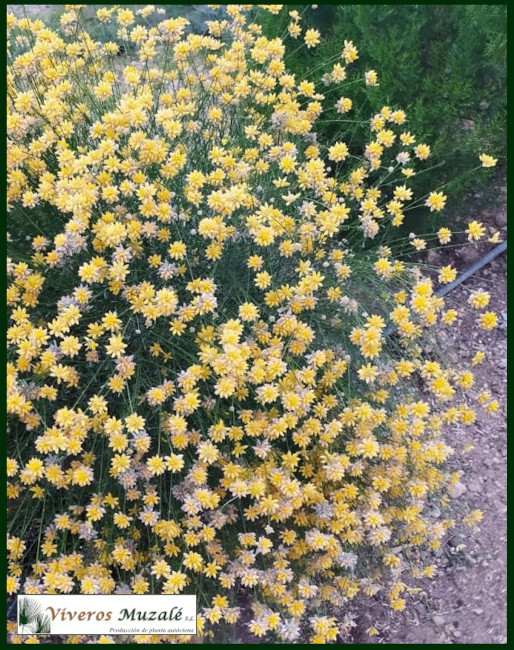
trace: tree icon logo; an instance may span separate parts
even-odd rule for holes
[[[18,600],[18,618],[19,634],[50,634],[51,626],[50,616],[44,614],[42,605],[34,598],[25,597]]]

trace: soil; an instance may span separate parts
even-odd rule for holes
[[[486,361],[473,369],[477,387],[489,391],[500,404],[500,410],[493,416],[477,408],[477,420],[473,426],[453,429],[447,441],[460,453],[468,444],[475,447],[470,453],[457,454],[458,462],[457,468],[463,471],[461,495],[455,499],[471,509],[480,508],[483,512],[483,519],[476,530],[468,529],[457,532],[449,539],[437,558],[438,573],[435,579],[424,585],[424,593],[411,599],[405,611],[399,614],[388,610],[387,605],[378,603],[359,616],[353,637],[353,643],[409,644],[507,644],[507,622],[506,607],[507,573],[506,541],[507,529],[506,481],[507,461],[507,255],[502,254],[447,296],[457,304],[464,304],[470,290],[485,289],[492,295],[489,307],[499,315],[498,327],[489,332],[476,329],[472,315],[465,316],[453,330],[445,351],[449,355],[456,353],[463,359],[470,358],[479,343],[486,353]],[[431,254],[431,264],[453,262],[461,271],[493,247],[490,243],[470,248],[463,258],[450,252]],[[500,230],[503,240],[508,235],[503,211],[490,211],[476,217],[493,230]],[[379,628],[380,636],[369,638],[365,631],[372,626]]]

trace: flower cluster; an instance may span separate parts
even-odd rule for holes
[[[440,190],[415,200],[409,181],[431,152],[406,129],[406,112],[386,106],[369,120],[369,141],[361,152],[349,142],[318,143],[315,122],[328,111],[352,116],[351,83],[378,84],[377,72],[357,69],[358,49],[347,40],[324,83],[342,91],[337,105],[325,106],[322,86],[289,74],[284,43],[266,38],[254,13],[281,10],[280,5],[214,7],[205,35],[191,33],[183,17],[146,23],[157,11],[151,6],[136,12],[115,6],[97,10],[97,21],[116,30],[116,41],[97,42],[86,31],[82,5],[68,5],[57,33],[39,21],[8,15],[8,194],[9,224],[7,367],[9,540],[7,593],[162,594],[196,593],[199,597],[198,633],[206,638],[228,624],[248,624],[251,634],[287,642],[331,643],[352,625],[332,614],[358,596],[382,593],[393,609],[403,610],[412,580],[435,575],[424,551],[439,548],[453,516],[434,518],[434,505],[445,506],[459,475],[446,465],[454,450],[442,438],[446,425],[471,425],[476,417],[468,403],[474,384],[471,369],[449,367],[423,350],[427,331],[453,326],[460,314],[437,295],[437,285],[454,281],[457,271],[448,265],[433,273],[412,262],[412,253],[434,240],[446,244],[459,236],[444,227],[432,236],[399,239],[394,234],[414,205],[441,212],[447,199]],[[489,329],[497,323],[486,292],[476,291],[463,308],[477,311],[477,326]],[[465,233],[471,241],[485,238],[485,227],[473,220]],[[290,35],[301,36],[301,15],[291,11]],[[478,404],[492,413],[499,405],[481,392]],[[321,34],[306,30],[305,47],[316,48]],[[170,642],[170,638],[137,636],[136,643]],[[483,167],[495,162],[483,154]]]

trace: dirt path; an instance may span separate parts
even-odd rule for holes
[[[462,480],[465,490],[457,500],[483,510],[484,516],[479,529],[466,533],[460,532],[450,538],[437,559],[438,575],[426,588],[426,593],[412,602],[401,615],[391,613],[379,603],[360,617],[354,639],[356,643],[415,644],[437,643],[442,644],[506,644],[506,463],[507,427],[506,423],[507,287],[506,283],[507,259],[505,253],[451,293],[451,297],[461,304],[466,300],[469,290],[481,288],[491,292],[491,308],[500,315],[498,328],[490,332],[474,329],[472,318],[466,316],[452,334],[448,352],[456,351],[464,359],[469,358],[477,343],[481,343],[487,355],[486,362],[474,368],[477,386],[488,389],[500,404],[500,410],[494,416],[479,412],[474,426],[452,430],[450,443],[459,451],[473,444],[475,450],[461,456],[457,467],[465,471]],[[364,631],[375,624],[382,633],[370,641]]]

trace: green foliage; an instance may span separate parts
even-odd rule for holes
[[[367,69],[377,70],[380,85],[357,90],[358,84],[350,86],[355,108],[351,115],[356,124],[351,143],[356,147],[367,140],[369,113],[378,112],[384,105],[407,110],[408,130],[417,135],[419,141],[431,142],[433,168],[429,174],[418,177],[413,187],[422,194],[435,184],[444,185],[448,196],[448,209],[455,211],[466,193],[478,186],[472,171],[477,165],[477,155],[484,150],[500,159],[499,174],[506,159],[506,5],[340,5],[322,6],[315,10],[304,6],[289,7],[300,12],[304,29],[315,28],[322,33],[322,44],[305,55],[304,49],[288,58],[288,65],[299,77],[314,78],[320,71],[329,72],[335,62],[345,63],[339,58],[344,40],[352,40],[359,47],[359,59],[352,67],[361,77]],[[265,28],[267,37],[287,35],[287,17],[283,12],[282,19],[268,18]],[[320,125],[328,139],[336,139],[340,133],[347,132],[347,124],[333,120]],[[345,83],[351,81],[350,76],[339,88],[339,96],[344,94]],[[483,176],[484,189],[491,181],[491,177]],[[294,49],[294,40],[286,36],[290,48]]]

